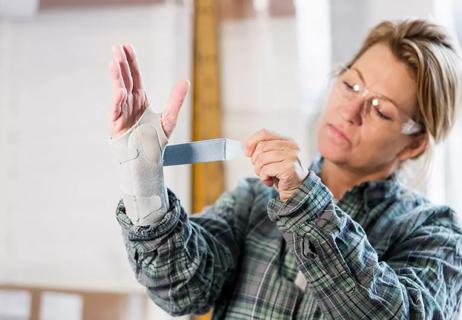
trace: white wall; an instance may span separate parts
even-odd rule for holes
[[[224,136],[244,141],[252,134],[263,127],[302,139],[301,130],[305,124],[305,117],[300,117],[301,113],[298,104],[299,91],[297,73],[296,25],[294,18],[282,19],[270,19],[264,18],[224,22],[221,27],[221,55],[222,67],[221,72],[223,120]],[[248,176],[254,176],[253,168],[248,158],[233,160],[225,163],[227,188],[233,188],[239,179]]]
[[[0,17],[13,17],[17,19],[27,19],[33,17],[37,12],[39,5],[39,0],[0,0]]]
[[[132,42],[137,50],[147,89],[153,105],[160,107],[166,102],[171,87],[177,79],[190,78],[190,8],[166,4],[161,6],[121,7],[112,9],[64,10],[45,11],[29,21],[0,20],[0,89],[0,121],[1,179],[2,209],[0,213],[0,281],[17,284],[123,291],[141,290],[129,268],[114,211],[120,197],[116,167],[108,146],[107,113],[112,97],[108,68],[113,43]],[[189,205],[189,171],[187,167],[177,167],[174,174],[169,167],[166,174],[167,184],[178,193],[188,209]],[[189,141],[189,101],[187,101],[172,142]]]
[[[330,69],[330,43],[329,39],[321,43],[316,42],[322,37],[330,38],[329,25],[329,12],[326,6],[299,6],[297,15],[306,20],[297,22],[296,17],[286,17],[270,18],[263,13],[252,19],[224,22],[221,27],[222,97],[224,136],[244,141],[251,135],[263,128],[294,138],[302,148],[303,161],[308,164],[313,155],[312,140],[313,127],[307,129],[312,121],[313,114],[320,109],[315,98],[324,87],[325,77]],[[256,176],[249,158],[231,160],[225,164],[227,188],[233,188],[239,179],[249,176]],[[307,69],[307,60],[319,62],[317,68]],[[310,43],[317,43],[316,50],[307,51]],[[311,18],[316,15],[318,19],[306,19]]]

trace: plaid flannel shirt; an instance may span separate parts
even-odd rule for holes
[[[214,307],[214,319],[453,319],[461,304],[462,288],[462,229],[455,212],[450,207],[433,205],[420,195],[408,190],[398,182],[395,174],[386,180],[365,182],[352,188],[337,202],[318,176],[323,159],[319,156],[311,166],[309,174],[295,193],[285,202],[280,202],[276,189],[265,186],[255,178],[242,179],[236,189],[223,193],[217,201],[199,214],[188,216],[171,190],[169,190],[170,209],[159,223],[151,226],[135,226],[128,218],[122,201],[118,204],[116,216],[121,226],[130,264],[139,283],[146,287],[152,300],[171,315],[203,313]],[[304,291],[293,283],[299,269],[305,277],[307,284]]]

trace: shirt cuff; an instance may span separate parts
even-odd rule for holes
[[[179,201],[171,190],[167,188],[169,203],[169,209],[161,220],[150,225],[145,226],[135,225],[126,214],[123,200],[119,201],[116,211],[116,218],[121,227],[128,233],[128,240],[139,242],[147,242],[153,240],[159,239],[171,232],[180,221],[184,219],[183,215],[186,215]]]
[[[309,171],[309,173],[297,190],[293,193],[291,197],[284,202],[275,198],[270,200],[267,207],[268,215],[270,220],[287,231],[289,231],[302,223],[307,223],[319,217],[327,206],[332,202],[333,198],[332,194],[313,171]]]

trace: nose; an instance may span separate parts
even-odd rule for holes
[[[340,111],[342,118],[346,121],[354,125],[356,125],[360,126],[362,123],[362,111],[366,100],[364,96],[362,96],[358,95],[358,96],[344,104]]]

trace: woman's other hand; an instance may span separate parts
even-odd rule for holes
[[[286,201],[301,184],[304,179],[307,175],[308,171],[302,164],[300,157],[300,149],[296,143],[291,139],[280,135],[265,129],[261,129],[250,137],[247,141],[245,151],[247,156],[250,157],[256,174],[258,175],[263,183],[269,186],[275,186],[279,193],[279,196],[282,201]]]

